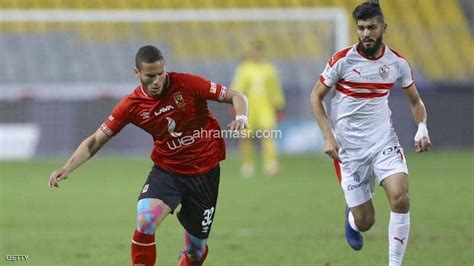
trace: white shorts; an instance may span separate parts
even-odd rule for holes
[[[366,149],[357,151],[345,152],[343,151],[341,155],[342,163],[339,164],[339,170],[336,164],[336,171],[340,176],[341,185],[345,195],[345,199],[348,207],[354,207],[362,204],[371,199],[374,193],[375,180],[379,184],[387,177],[397,173],[404,173],[408,174],[408,170],[404,153],[402,148],[398,142],[385,145],[381,148],[374,150]]]

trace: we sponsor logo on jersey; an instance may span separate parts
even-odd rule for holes
[[[168,106],[160,108],[158,112],[156,110],[154,113],[155,116],[159,116],[159,115],[167,112],[175,108],[171,105],[168,105]]]
[[[176,123],[172,118],[168,117],[166,117],[166,118],[168,122],[168,132],[169,132],[171,136],[176,137],[180,137],[182,134],[182,132],[174,132],[175,126],[176,128]]]
[[[176,123],[173,118],[167,117],[166,118],[168,122],[168,133],[175,138],[167,142],[167,145],[170,150],[175,150],[183,146],[191,145],[195,140],[193,136],[182,136],[182,132],[175,132]]]

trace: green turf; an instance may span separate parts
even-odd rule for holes
[[[260,177],[248,180],[238,177],[238,159],[230,159],[222,163],[221,187],[217,211],[209,244],[210,251],[206,266],[251,265],[387,265],[387,244],[386,233],[389,213],[385,196],[381,188],[377,188],[375,200],[377,222],[365,236],[366,241],[363,251],[353,252],[346,244],[343,233],[344,198],[334,176],[331,162],[328,158],[319,156],[283,157],[282,173],[271,180]],[[151,165],[148,158],[114,158],[98,156],[79,169],[56,191],[47,190],[47,180],[51,170],[62,165],[65,160],[0,161],[0,265],[14,265],[4,260],[6,255],[29,255],[28,262],[14,264],[42,265],[129,265],[129,245],[134,226],[136,198]],[[426,154],[407,154],[410,171],[411,217],[411,234],[404,265],[418,266],[423,265],[474,265],[473,243],[474,179],[473,174],[474,152],[434,152]],[[157,235],[159,265],[175,265],[178,253],[182,246],[182,230],[175,216],[169,216],[162,224]]]

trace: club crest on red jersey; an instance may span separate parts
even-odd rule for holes
[[[380,75],[384,80],[388,78],[389,76],[389,68],[385,65],[381,66],[379,69],[379,73]]]
[[[173,94],[174,99],[176,104],[178,108],[183,108],[185,105],[184,99],[181,93],[182,92],[177,92]]]

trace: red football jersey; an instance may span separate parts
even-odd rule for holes
[[[225,142],[221,137],[214,134],[209,134],[198,137],[194,132],[201,131],[215,132],[220,129],[217,121],[208,109],[207,100],[223,101],[227,92],[226,87],[195,75],[182,73],[168,72],[168,87],[164,89],[159,97],[154,98],[147,94],[140,84],[130,95],[126,96],[116,105],[111,114],[101,126],[102,131],[110,136],[115,136],[126,124],[131,123],[143,129],[153,137],[154,145],[151,158],[155,164],[169,172],[186,175],[199,175],[207,172],[216,166],[221,160],[225,159]]]

